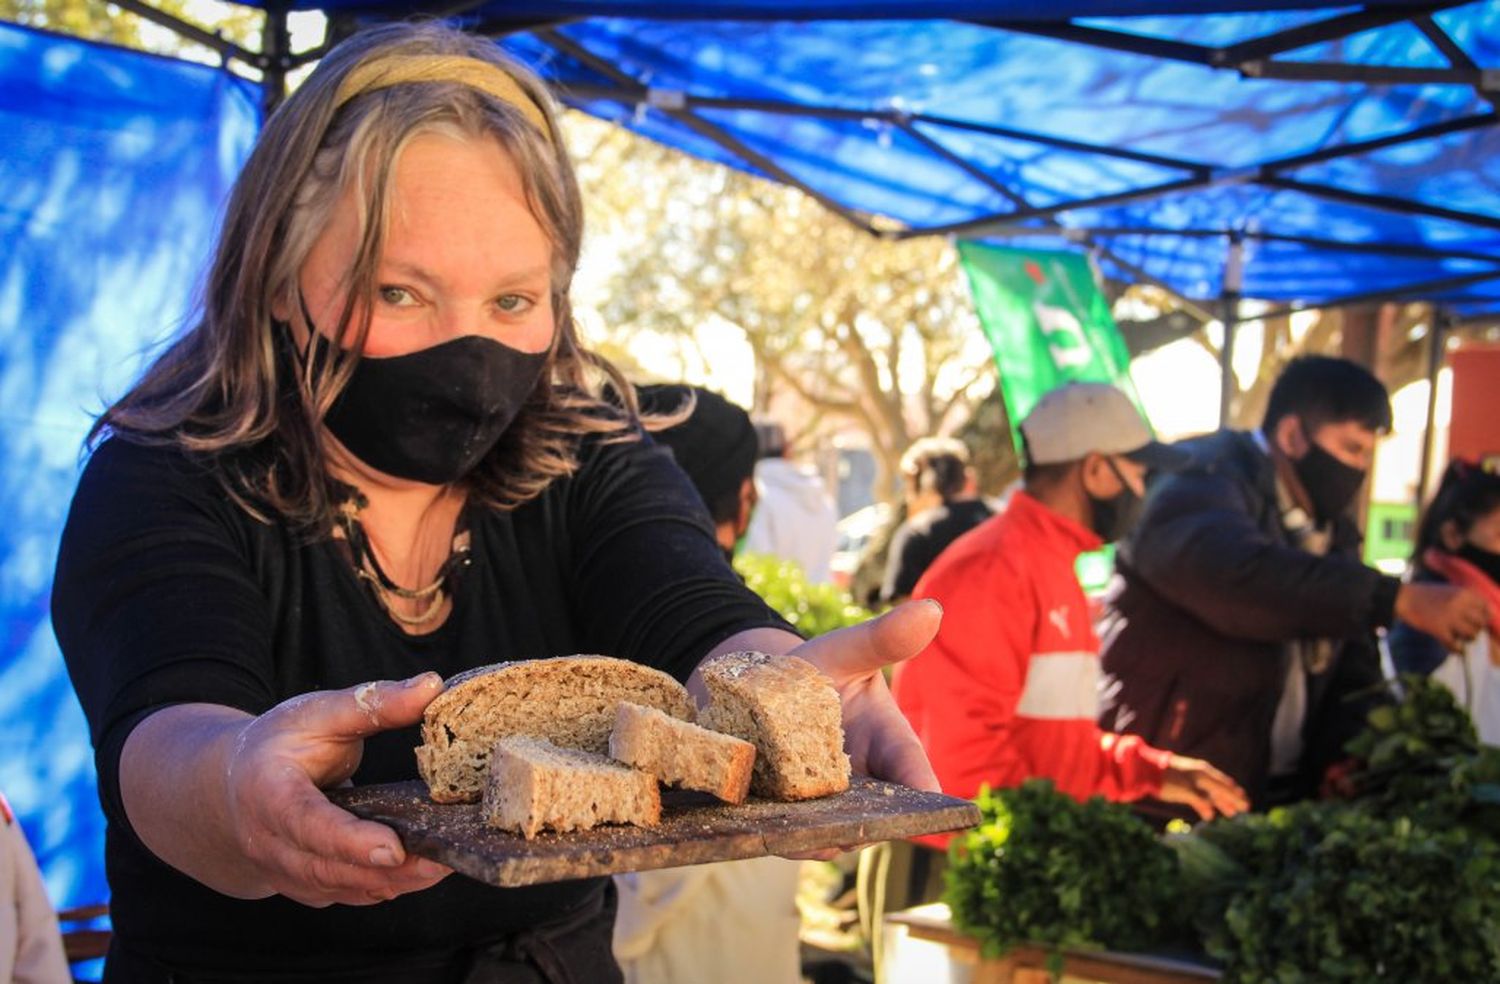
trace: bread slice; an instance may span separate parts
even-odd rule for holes
[[[649,774],[618,764],[601,755],[557,746],[544,739],[512,735],[494,742],[483,790],[481,813],[488,824],[533,838],[542,828],[560,832],[591,828],[602,823],[626,823],[652,827],[660,821],[661,803],[657,779]]]
[[[479,802],[487,760],[496,740],[513,734],[545,738],[559,746],[605,754],[618,703],[623,700],[656,708],[685,721],[695,719],[695,705],[685,688],[668,674],[634,662],[598,656],[571,656],[489,665],[450,678],[446,690],[427,705],[421,729],[422,745],[415,749],[419,770],[435,803]]]
[[[758,796],[779,800],[802,800],[841,792],[849,787],[850,763],[844,749],[840,700],[831,683],[814,666],[796,657],[755,652],[739,652],[722,656],[702,664],[699,670],[712,702],[700,717],[704,726],[751,741],[757,750],[750,790]]]
[[[671,717],[656,709],[622,701],[617,707],[615,725],[609,739],[609,754],[611,758],[651,774],[667,784],[710,793],[720,799],[733,804],[743,803],[748,793],[756,750],[749,742]]]

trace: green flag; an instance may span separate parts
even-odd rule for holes
[[[1018,424],[1046,392],[1069,381],[1109,382],[1120,387],[1140,406],[1128,373],[1129,354],[1098,285],[1087,257],[1077,252],[1009,249],[968,241],[959,243],[960,258],[969,280],[979,318],[994,352],[1016,452],[1022,451]],[[1080,556],[1075,568],[1087,593],[1098,594],[1106,588],[1113,570],[1113,545]]]
[[[979,318],[995,354],[1001,389],[1018,453],[1021,449],[1018,425],[1044,393],[1068,381],[1109,382],[1120,387],[1139,403],[1128,375],[1129,355],[1085,255],[1076,252],[1010,249],[964,240],[958,247],[962,264],[968,277]]]

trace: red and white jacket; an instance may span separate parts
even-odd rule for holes
[[[945,793],[972,799],[984,783],[994,788],[1014,786],[1031,777],[1052,778],[1059,791],[1081,800],[1098,793],[1112,800],[1130,800],[1158,793],[1169,753],[1146,745],[1139,737],[1103,732],[1098,726],[1099,643],[1090,621],[1088,603],[1074,572],[1078,554],[1101,547],[1097,535],[1018,490],[1004,512],[963,535],[938,557],[916,586],[914,597],[937,599],[945,609],[940,632],[925,651],[895,669],[893,688],[896,701],[920,738]],[[943,847],[946,835],[917,840]]]

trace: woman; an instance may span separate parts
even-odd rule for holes
[[[1393,665],[1398,673],[1430,674],[1450,688],[1473,717],[1482,742],[1500,746],[1500,612],[1500,476],[1459,459],[1451,463],[1420,524],[1412,562],[1412,577],[1416,581],[1453,583],[1473,589],[1487,600],[1489,611],[1489,632],[1480,634],[1459,653],[1450,653],[1441,641],[1400,621],[1393,626],[1388,638]]]
[[[956,439],[930,437],[917,440],[900,459],[907,519],[896,531],[891,542],[880,598],[886,604],[902,601],[911,596],[920,578],[943,551],[959,537],[992,516],[993,511],[976,493],[977,485],[966,446]]]
[[[498,660],[598,651],[647,662],[686,680],[702,659],[734,649],[794,650],[828,673],[844,698],[847,740],[857,769],[934,789],[931,772],[880,681],[878,665],[915,654],[935,632],[938,611],[914,605],[881,621],[804,644],[739,583],[722,559],[693,490],[633,417],[598,397],[598,375],[630,388],[575,336],[567,295],[582,235],[578,192],[544,87],[487,43],[437,26],[390,25],[341,43],[269,121],[229,204],[200,319],[100,421],[62,541],[53,600],[54,625],[91,727],[107,816],[114,938],[107,981],[617,981],[609,944],[614,900],[602,878],[499,891],[407,854],[393,831],[333,808],[320,789],[414,777],[415,724],[447,675]]]

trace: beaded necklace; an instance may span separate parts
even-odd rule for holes
[[[358,517],[359,512],[368,505],[368,500],[356,489],[337,509],[333,533],[334,539],[347,542],[357,577],[369,585],[375,598],[393,619],[406,626],[422,626],[437,618],[451,589],[450,583],[458,572],[472,563],[469,532],[465,529],[455,534],[450,554],[429,584],[415,589],[403,588],[392,581],[382,569]],[[408,615],[396,608],[395,599],[419,602],[427,600],[427,607],[414,615]]]

